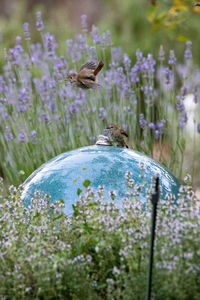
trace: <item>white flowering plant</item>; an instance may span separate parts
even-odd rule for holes
[[[124,200],[121,207],[117,207],[111,191],[109,201],[105,201],[104,187],[94,190],[89,186],[74,204],[72,215],[67,215],[63,212],[64,204],[63,199],[51,204],[49,196],[37,191],[28,207],[24,205],[21,195],[22,187],[16,188],[12,185],[5,196],[1,179],[0,204],[0,255],[1,259],[0,270],[0,299],[131,299],[145,299],[149,253],[151,212],[151,205],[149,196],[145,208],[139,197],[132,192],[135,184],[130,185],[130,174],[126,174],[127,182],[127,196]],[[165,199],[160,199],[158,207],[153,275],[153,299],[198,299],[200,292],[200,252],[199,248],[200,240],[200,204],[197,200],[189,182],[180,188],[178,199],[174,201],[173,195],[168,194]]]

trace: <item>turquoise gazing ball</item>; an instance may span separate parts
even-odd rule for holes
[[[28,177],[24,184],[24,190],[22,196],[28,206],[36,190],[44,191],[46,193],[50,194],[52,203],[58,199],[63,199],[65,203],[65,212],[70,213],[73,211],[72,206],[78,198],[77,192],[78,188],[84,191],[83,183],[86,179],[91,181],[90,186],[96,189],[101,185],[104,185],[106,198],[110,200],[109,191],[115,191],[117,195],[115,200],[118,204],[122,203],[122,199],[126,196],[127,189],[125,175],[128,170],[133,173],[132,177],[135,183],[142,183],[143,180],[140,176],[140,163],[143,162],[145,166],[145,179],[148,188],[152,185],[152,176],[159,175],[161,189],[162,191],[161,198],[165,197],[166,193],[173,193],[177,199],[179,187],[179,182],[167,169],[157,162],[142,153],[129,149],[119,147],[94,145],[73,150],[59,155],[45,163]],[[141,196],[145,202],[145,193],[141,192]]]

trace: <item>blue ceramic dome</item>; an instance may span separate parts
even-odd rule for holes
[[[24,184],[24,188],[23,197],[26,203],[29,203],[31,198],[36,190],[40,190],[50,194],[52,202],[58,199],[63,199],[65,202],[65,213],[72,213],[72,205],[78,197],[77,192],[78,188],[84,189],[83,182],[87,179],[91,181],[91,186],[97,189],[99,185],[105,186],[105,194],[110,198],[107,193],[113,189],[117,194],[115,201],[116,200],[120,205],[121,200],[125,195],[127,189],[126,186],[125,174],[128,170],[132,172],[135,183],[139,183],[143,180],[139,177],[140,173],[139,165],[142,161],[145,165],[145,179],[150,187],[152,176],[159,174],[163,197],[168,192],[175,194],[177,196],[179,185],[178,180],[165,168],[160,164],[152,159],[141,153],[130,149],[110,146],[101,146],[95,145],[77,149],[72,151],[66,152],[59,155],[45,163],[40,167],[31,175],[27,179]]]

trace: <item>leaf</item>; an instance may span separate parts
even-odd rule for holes
[[[185,36],[183,35],[177,35],[176,38],[178,41],[186,42],[190,40]]]
[[[65,215],[63,213],[59,215],[54,218],[53,217],[53,221],[57,220],[63,217]]]
[[[79,187],[77,190],[77,195],[79,196],[82,192],[82,191]]]
[[[90,185],[91,181],[87,179],[83,182],[83,186],[86,188]]]
[[[64,200],[62,199],[58,199],[57,201],[63,204],[65,204]]]
[[[151,6],[148,12],[148,13],[147,17],[150,22],[153,22],[155,18],[155,7],[153,6]]]
[[[74,180],[73,178],[73,183],[77,182],[77,181],[76,177]]]
[[[82,168],[82,171],[85,171],[86,169],[87,168]]]
[[[75,217],[78,215],[78,209],[76,205],[72,204],[72,205],[74,212],[75,213],[73,213]]]
[[[87,223],[85,224],[84,225],[84,229],[86,232],[91,233],[93,230],[92,226],[91,228]]]
[[[34,219],[35,219],[41,216],[41,213],[37,212],[36,212],[33,218]]]
[[[157,22],[161,22],[167,17],[167,13],[165,12],[161,12],[161,14],[160,12],[156,18],[156,20]]]

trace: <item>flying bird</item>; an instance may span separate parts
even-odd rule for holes
[[[126,138],[128,138],[128,135],[123,129],[119,128],[116,124],[112,124],[110,125],[104,129],[104,135],[108,137],[109,139],[109,140],[113,146],[124,147],[129,148],[127,144],[126,143]]]
[[[90,61],[81,66],[81,67],[78,72],[70,74],[67,76],[67,80],[69,80],[72,85],[85,89],[95,88],[99,86],[97,76],[99,72],[100,72],[104,65],[103,61],[101,61],[97,64],[94,62]]]

